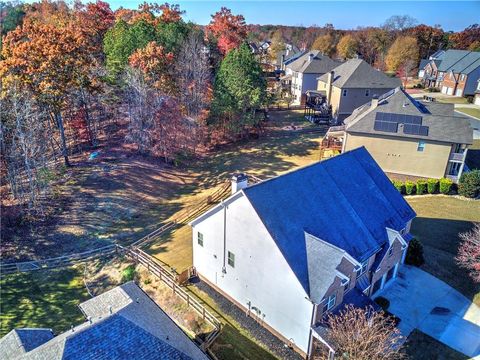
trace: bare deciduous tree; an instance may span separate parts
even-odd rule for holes
[[[402,359],[405,357],[400,347],[402,337],[391,319],[385,316],[384,313],[375,311],[371,308],[363,309],[347,305],[339,314],[335,315],[329,314],[327,318],[328,329],[325,341],[335,350],[335,357],[342,358],[360,360],[392,360]]]
[[[37,198],[48,186],[48,170],[47,165],[49,152],[48,148],[49,140],[52,136],[48,126],[48,115],[36,102],[31,94],[17,86],[12,86],[0,100],[0,111],[1,123],[0,138],[3,160],[6,170],[7,179],[13,197],[23,204],[27,204],[30,211],[42,209]]]
[[[192,32],[188,37],[183,44],[176,62],[176,76],[180,92],[179,97],[180,102],[184,108],[186,115],[196,120],[202,117],[209,105],[211,98],[211,90],[212,74],[210,68],[208,56],[202,34],[197,32]]]
[[[457,263],[468,270],[471,277],[474,281],[480,283],[480,223],[476,223],[472,230],[459,234],[461,241],[457,257],[456,258]]]

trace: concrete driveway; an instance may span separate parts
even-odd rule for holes
[[[399,328],[403,335],[407,336],[416,328],[454,349],[470,357],[480,356],[480,308],[447,284],[433,276],[415,267],[405,265],[400,269],[397,279],[386,286],[377,296],[383,296],[390,301],[389,311],[401,319]]]

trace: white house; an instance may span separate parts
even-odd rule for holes
[[[286,65],[285,74],[288,79],[291,79],[291,93],[294,99],[293,104],[296,105],[300,104],[302,100],[302,95],[306,93],[309,90],[317,90],[317,78],[322,75],[329,72],[342,63],[331,59],[327,56],[323,55],[317,50],[307,52],[294,61]]]
[[[360,304],[371,303],[368,297],[394,279],[405,257],[409,236],[410,222],[416,215],[365,149],[361,148],[251,186],[244,174],[236,175],[232,183],[232,196],[191,222],[193,238],[193,263],[201,279],[238,305],[278,337],[305,356],[313,354],[314,342],[322,337],[316,330],[326,312],[338,311],[344,303]]]

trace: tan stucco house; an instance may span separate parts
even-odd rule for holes
[[[332,106],[332,115],[339,120],[343,120],[352,113],[355,109],[369,101],[375,96],[379,96],[401,85],[400,79],[390,77],[372,67],[362,59],[352,59],[338,66],[330,72],[318,77],[317,82],[317,91],[325,93],[328,104]]]
[[[365,146],[383,170],[387,173],[426,178],[438,178],[447,177],[457,182],[463,171],[468,147],[473,141],[473,131],[467,118],[455,114],[453,104],[428,103],[420,102],[412,98],[402,88],[396,88],[377,99],[373,99],[366,104],[356,109],[351,116],[344,120],[344,125],[330,128],[322,142],[323,149],[334,146],[342,152]]]

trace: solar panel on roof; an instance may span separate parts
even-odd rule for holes
[[[428,126],[424,126],[415,124],[406,124],[408,123],[404,124],[403,131],[406,134],[415,135],[428,136],[428,130],[429,130]]]
[[[394,122],[378,121],[378,120],[374,122],[374,130],[379,131],[387,132],[396,133],[398,129],[398,124]]]

